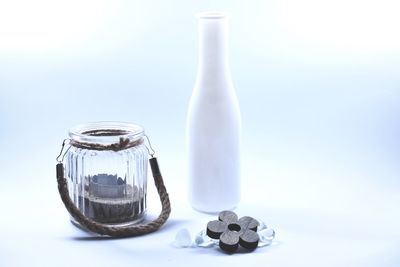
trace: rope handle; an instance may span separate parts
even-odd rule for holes
[[[66,208],[70,214],[80,225],[89,230],[98,234],[113,237],[132,237],[147,234],[158,230],[167,220],[171,211],[171,207],[169,197],[158,165],[157,158],[153,157],[149,159],[149,160],[153,177],[160,199],[162,207],[161,213],[159,214],[158,218],[148,223],[131,226],[118,227],[105,225],[94,221],[85,216],[74,204],[70,197],[66,178],[64,176],[64,167],[62,162],[59,162],[56,166],[56,173],[59,193]]]

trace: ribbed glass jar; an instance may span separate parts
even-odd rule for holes
[[[124,226],[137,223],[144,219],[146,212],[147,173],[148,151],[143,141],[144,131],[142,127],[134,124],[119,122],[95,122],[75,126],[70,131],[71,146],[66,155],[65,171],[71,198],[85,216],[97,222],[117,226]],[[79,144],[84,144],[89,147],[95,145],[107,146],[119,143],[122,140],[127,140],[135,145],[118,151],[92,149],[86,147],[82,148]],[[79,224],[71,217],[71,222]]]

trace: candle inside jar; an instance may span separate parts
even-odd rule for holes
[[[132,221],[145,210],[145,198],[143,190],[138,189],[138,187],[126,183],[126,178],[122,179],[116,175],[102,174],[91,176],[87,176],[84,180],[86,181],[84,186],[79,186],[84,190],[78,190],[79,194],[78,199],[79,206],[86,216],[100,223],[122,223]]]

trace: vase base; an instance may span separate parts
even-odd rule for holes
[[[214,208],[216,207],[209,208],[199,207],[195,205],[192,204],[191,206],[195,211],[211,215],[217,215],[222,211],[226,210],[230,210],[231,211],[236,209],[237,207],[237,205],[227,206],[224,208],[223,207],[218,209]]]

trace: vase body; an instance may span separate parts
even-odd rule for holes
[[[232,81],[229,67],[228,54],[228,16],[223,13],[208,13],[199,13],[199,63],[197,76],[188,108],[186,137],[187,143],[189,187],[189,201],[194,209],[204,212],[217,212],[232,209],[238,205],[240,198],[240,157],[241,135],[241,119],[238,101]]]

